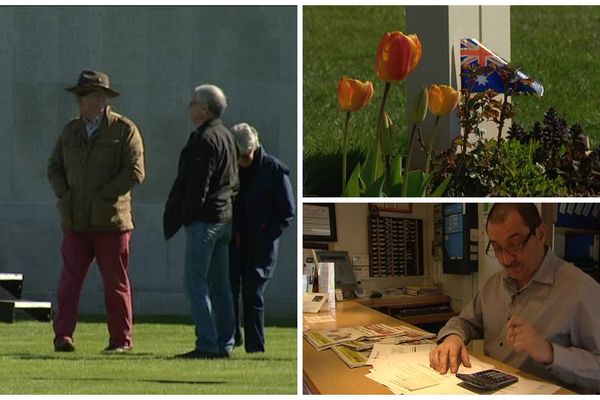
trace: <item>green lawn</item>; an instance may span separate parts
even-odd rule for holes
[[[338,106],[336,97],[337,81],[343,74],[356,79],[374,81],[376,93],[371,103],[366,109],[352,115],[350,123],[350,142],[349,173],[368,147],[376,121],[377,109],[381,99],[383,84],[375,79],[374,59],[381,36],[386,31],[405,30],[405,12],[402,6],[370,7],[358,6],[334,7],[314,6],[303,8],[304,140],[304,191],[305,195],[338,196],[340,192],[341,160],[341,143],[344,115]],[[600,36],[596,29],[600,24],[600,7],[568,6],[511,6],[511,61],[542,82],[546,94],[540,99],[528,97],[515,99],[520,111],[515,120],[528,128],[543,117],[543,113],[553,105],[570,125],[577,122],[581,124],[594,145],[600,144],[600,110],[596,96],[600,89],[600,47],[598,43]],[[406,121],[399,118],[405,108],[405,84],[393,85],[392,97],[388,103],[394,106],[388,110],[400,132],[406,132]],[[406,145],[405,134],[398,139],[398,147],[403,150]]]
[[[243,349],[235,348],[232,359],[222,360],[176,360],[171,356],[192,350],[194,341],[193,325],[175,319],[154,319],[134,324],[134,352],[123,355],[104,355],[99,353],[107,344],[106,324],[102,322],[79,322],[76,333],[76,353],[57,353],[53,351],[51,323],[24,321],[11,324],[0,323],[0,356],[1,376],[0,395],[11,394],[295,394],[297,390],[297,340],[295,327],[285,326],[272,326],[267,328],[267,352],[263,354],[246,354]]]
[[[370,143],[377,121],[377,108],[381,102],[384,85],[375,79],[374,61],[376,52],[383,33],[404,29],[404,7],[348,7],[317,6],[319,7],[303,7],[303,68],[304,82],[303,86],[304,128],[304,193],[308,195],[338,196],[341,191],[341,140],[345,114],[340,109],[337,102],[337,86],[339,78],[344,75],[354,79],[373,81],[375,88],[374,97],[366,108],[352,115],[350,123],[350,144],[349,167],[357,162]],[[396,124],[405,125],[405,121],[398,121],[400,111],[405,105],[405,83],[393,85],[388,102],[401,108],[396,111],[388,110]],[[402,137],[398,139],[398,146],[405,146],[406,139]],[[323,189],[316,193],[316,186]]]

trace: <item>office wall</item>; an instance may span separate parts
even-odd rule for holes
[[[339,203],[335,205],[336,209],[337,233],[338,241],[332,244],[333,250],[343,250],[348,251],[350,255],[369,254],[368,243],[368,206],[366,203],[358,204]],[[402,214],[403,217],[424,219],[424,259],[425,273],[423,276],[392,278],[372,278],[368,280],[363,280],[362,284],[366,293],[372,290],[381,290],[387,288],[392,288],[403,287],[407,285],[421,285],[427,283],[431,269],[431,242],[433,235],[433,228],[432,224],[427,222],[428,209],[432,206],[428,204],[413,204],[411,213]]]
[[[143,314],[166,313],[187,314],[188,306],[182,290],[182,275],[184,239],[181,232],[167,244],[162,237],[162,212],[167,194],[175,175],[179,153],[193,127],[189,121],[187,105],[192,88],[200,83],[213,83],[222,87],[229,99],[229,108],[222,118],[228,127],[244,120],[257,127],[266,150],[277,156],[290,167],[293,185],[296,190],[297,62],[296,7],[0,7],[0,139],[3,144],[0,149],[0,271],[25,272],[24,292],[29,298],[54,299],[61,264],[60,253],[61,232],[53,195],[46,179],[47,159],[64,123],[78,114],[75,99],[63,89],[74,85],[81,69],[97,69],[107,72],[121,96],[113,101],[114,108],[136,122],[144,136],[147,180],[133,192],[136,226],[131,245],[131,274],[136,312]],[[295,221],[282,239],[279,265],[267,290],[268,317],[296,317],[296,225]],[[102,286],[95,267],[84,288],[81,312],[95,313],[104,311]]]
[[[443,274],[442,260],[436,261],[432,255],[433,231],[433,203],[412,203],[412,213],[402,215],[411,218],[418,218],[423,219],[424,235],[424,258],[425,272],[423,276],[394,278],[376,278],[362,282],[366,292],[370,290],[398,287],[403,287],[407,285],[425,285],[442,284],[445,294],[451,297],[453,309],[460,311],[472,298],[477,291],[480,283],[480,274],[461,275]],[[367,227],[368,207],[367,203],[359,204],[338,204],[336,206],[336,213],[338,240],[331,246],[335,250],[345,250],[352,254],[368,254],[368,231]],[[486,265],[482,268],[486,271],[485,275],[493,273],[493,266]],[[484,236],[485,232],[480,230],[480,243],[486,243]],[[482,250],[480,245],[480,261],[482,258]]]

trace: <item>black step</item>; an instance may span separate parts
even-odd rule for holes
[[[36,320],[45,322],[50,321],[51,303],[52,302],[20,300],[0,300],[0,322],[14,323],[17,311],[24,311]]]
[[[0,290],[0,300],[9,300],[13,298],[21,299],[22,290],[23,284],[23,274],[19,273],[0,273],[0,287],[5,290]]]

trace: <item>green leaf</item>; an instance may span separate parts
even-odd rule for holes
[[[363,181],[364,181],[366,186],[370,186],[374,182],[383,174],[383,164],[382,160],[381,153],[379,146],[375,143],[372,147],[369,152],[363,168],[361,169],[360,176]]]
[[[426,174],[422,171],[418,170],[413,170],[408,173],[408,178],[407,197],[424,197],[426,193],[427,186],[431,178],[431,175]]]
[[[364,197],[385,197],[385,194],[383,192],[383,188],[385,180],[385,176],[381,175],[379,178],[370,185],[367,188],[363,194]]]
[[[360,162],[359,162],[352,173],[347,183],[345,191],[342,196],[349,197],[360,197],[360,176],[361,166]]]
[[[432,192],[431,197],[441,197],[445,191],[450,181],[451,181],[452,175],[450,175],[444,179],[436,189]]]
[[[402,197],[403,179],[402,157],[399,153],[392,161],[391,166],[391,176],[390,189],[388,195],[394,197]]]
[[[399,154],[392,160],[391,167],[391,186],[397,185],[398,184],[402,184],[403,178],[402,157],[403,156]]]

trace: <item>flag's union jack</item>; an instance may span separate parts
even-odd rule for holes
[[[476,76],[474,81],[469,82],[468,77],[465,73],[468,66],[504,66],[508,64],[506,61],[488,49],[475,39],[460,39],[461,50],[460,54],[461,58],[461,70],[463,74],[461,81],[462,88],[470,88],[472,92],[482,92],[488,89],[491,89],[499,93],[504,93],[505,89],[504,83],[497,70],[495,70],[487,74]],[[543,95],[544,89],[540,83],[528,77],[526,74],[519,70],[517,73],[519,80],[515,89],[515,93],[522,93]]]

